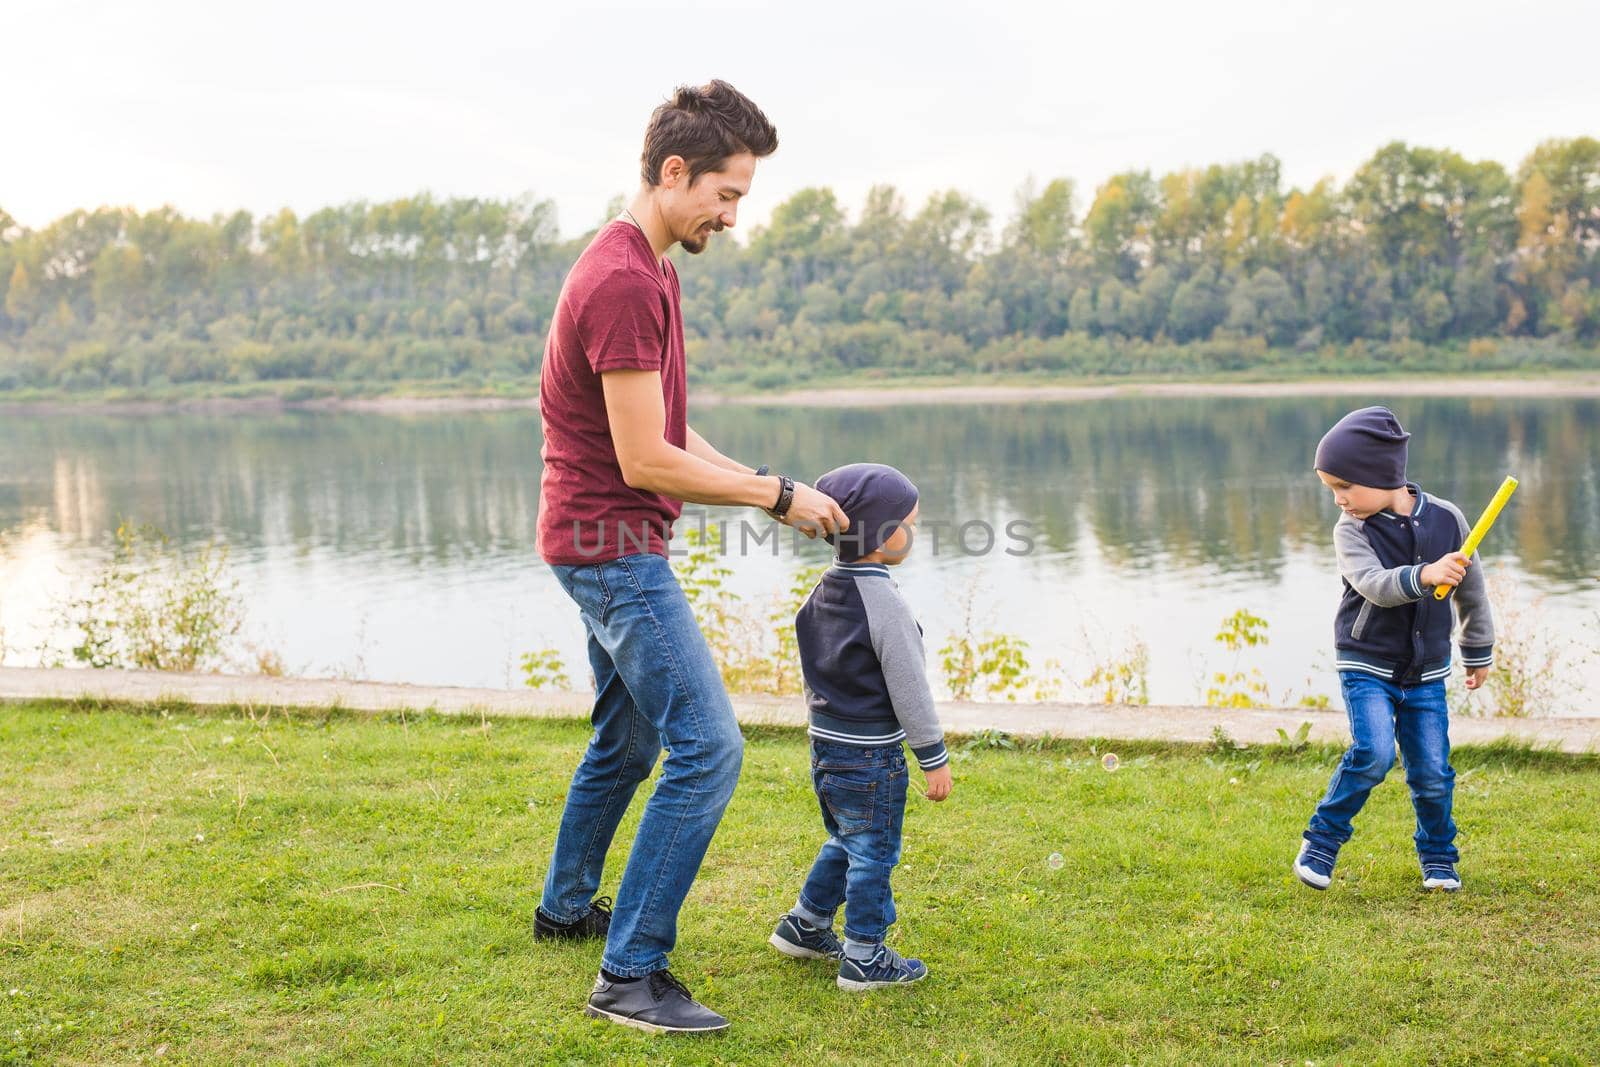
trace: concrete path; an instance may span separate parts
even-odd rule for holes
[[[248,705],[258,707],[337,708],[366,711],[417,710],[459,715],[509,717],[587,717],[590,702],[586,694],[455,687],[431,687],[365,681],[68,669],[0,668],[0,702],[47,698],[62,699],[93,698],[137,703],[176,699],[197,705]],[[1343,743],[1349,739],[1344,713],[1291,708],[1242,710],[1179,706],[1121,706],[1050,703],[995,703],[943,702],[938,710],[948,732],[970,734],[989,728],[1022,737],[1036,736],[1201,742],[1210,740],[1219,724],[1235,742],[1273,743],[1280,728],[1292,735],[1303,722],[1311,722],[1310,739]],[[1600,752],[1600,717],[1503,719],[1459,717],[1451,723],[1453,744],[1483,744],[1506,738],[1568,752]],[[805,711],[799,698],[735,696],[735,711],[742,724],[804,726]]]

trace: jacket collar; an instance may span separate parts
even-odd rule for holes
[[[1404,487],[1411,491],[1415,498],[1415,503],[1410,516],[1404,516],[1387,509],[1382,510],[1378,514],[1395,521],[1404,521],[1409,518],[1420,520],[1424,513],[1429,507],[1427,494],[1423,491],[1417,483],[1407,482]]]
[[[877,576],[889,578],[890,574],[888,566],[882,563],[872,563],[846,562],[835,560],[830,569],[830,573],[836,573],[845,576]]]

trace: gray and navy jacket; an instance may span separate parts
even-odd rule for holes
[[[1422,567],[1461,547],[1470,529],[1465,517],[1453,503],[1424,493],[1416,484],[1406,484],[1416,500],[1409,516],[1384,510],[1363,520],[1342,514],[1334,528],[1334,542],[1344,589],[1335,621],[1336,669],[1369,673],[1401,685],[1417,685],[1446,678],[1451,668],[1452,603],[1460,624],[1460,655],[1465,668],[1487,667],[1492,663],[1494,631],[1482,568],[1476,554],[1459,587],[1444,601],[1435,600],[1433,587],[1420,582]]]
[[[796,615],[795,626],[809,712],[809,736],[831,742],[866,747],[908,742],[923,770],[934,770],[949,761],[927,677],[921,629],[884,563],[833,563]]]

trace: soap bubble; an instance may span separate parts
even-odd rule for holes
[[[1115,772],[1121,764],[1117,754],[1108,752],[1102,757],[1101,762],[1104,769],[1109,772]]]
[[[1064,856],[1059,852],[1052,852],[1047,859],[1047,863],[1050,868],[1054,870],[1060,870],[1064,865]]]

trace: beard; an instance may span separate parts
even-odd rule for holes
[[[708,224],[697,231],[689,237],[680,238],[679,242],[686,252],[692,255],[697,255],[705,251],[708,245],[710,234],[722,231],[723,227],[718,224]]]

